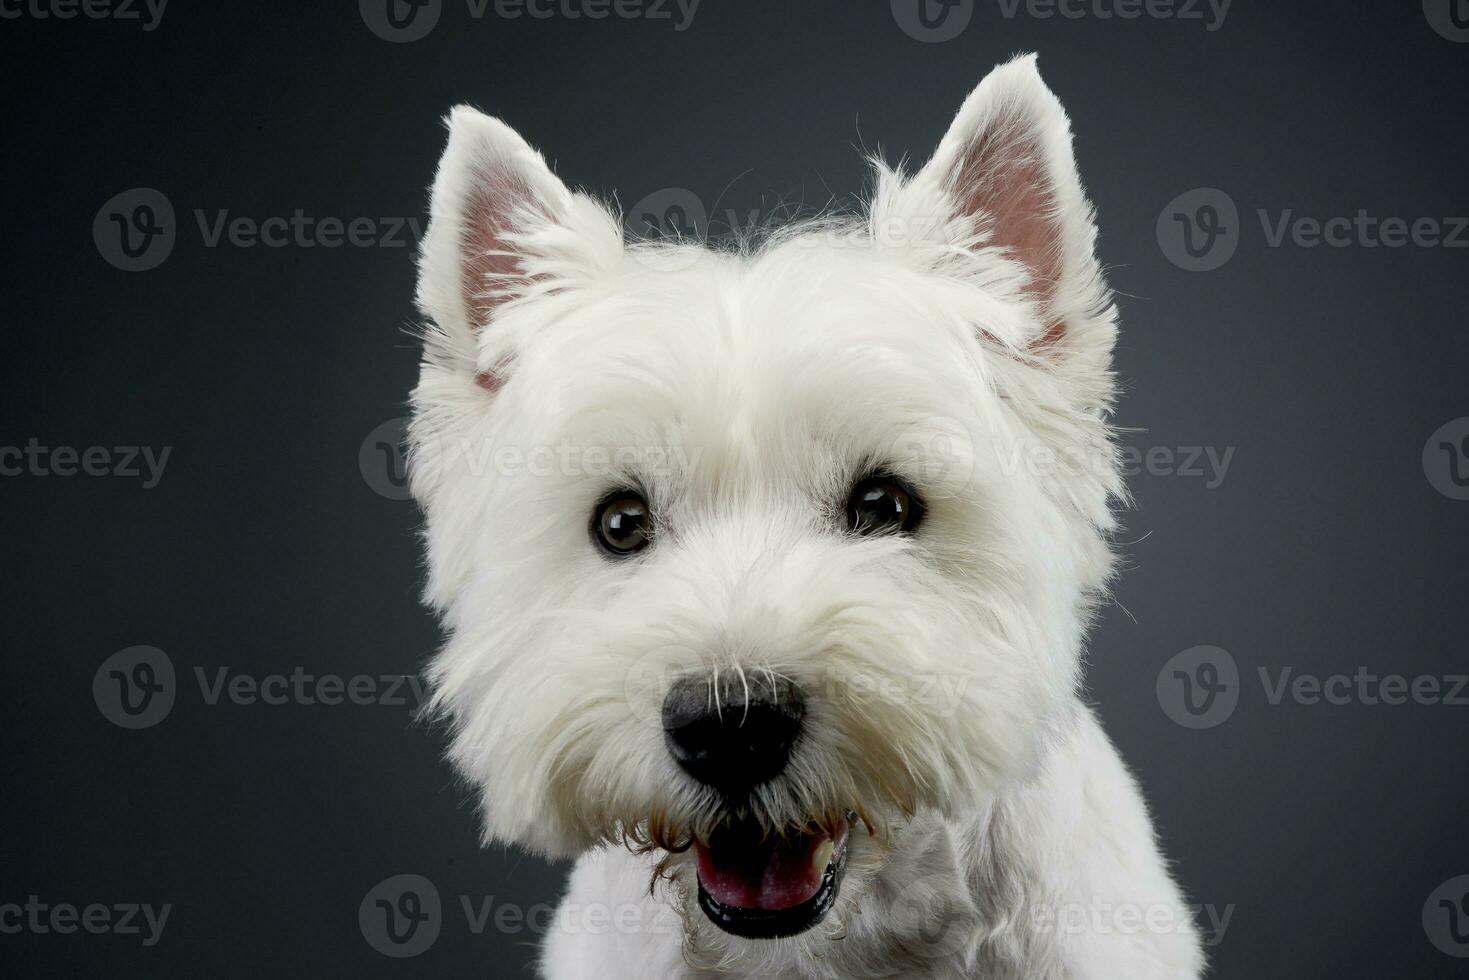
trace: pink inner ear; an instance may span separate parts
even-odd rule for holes
[[[497,394],[508,380],[508,363],[501,361],[494,369],[477,373],[475,377],[475,383],[482,389],[491,394]]]
[[[508,354],[498,358],[491,368],[477,373],[474,380],[479,387],[492,394],[498,393],[509,379],[514,356]]]
[[[491,170],[476,168],[466,202],[460,243],[461,263],[461,289],[470,323],[477,329],[486,325],[504,298],[501,294],[509,285],[507,281],[521,272],[520,259],[507,239],[520,210],[533,200],[531,189],[521,176],[500,165]]]
[[[980,217],[991,234],[990,245],[1002,248],[1031,272],[1025,289],[1050,317],[1063,271],[1061,231],[1056,219],[1056,202],[1037,135],[1020,120],[1009,116],[995,121],[966,149],[954,173],[953,186],[963,212]],[[1057,318],[1031,346],[1039,349],[1052,347],[1064,335],[1064,324]]]

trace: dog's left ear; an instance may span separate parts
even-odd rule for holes
[[[422,246],[417,297],[420,309],[432,319],[438,331],[430,336],[430,351],[464,378],[472,378],[480,388],[493,393],[504,381],[502,367],[513,355],[510,338],[496,336],[496,320],[512,301],[535,290],[553,290],[586,275],[608,253],[620,253],[622,237],[603,209],[586,196],[573,192],[553,173],[541,155],[506,123],[461,105],[447,117],[448,141],[432,188],[430,224]]]
[[[961,275],[978,274],[992,280],[993,263],[951,262],[954,257],[1002,258],[1013,275],[1000,277],[1033,305],[1036,315],[1027,336],[1002,338],[1057,366],[1080,372],[1107,372],[1114,335],[1110,297],[1095,256],[1096,230],[1092,208],[1084,194],[1073,153],[1069,121],[1059,101],[1042,80],[1033,54],[994,69],[968,97],[929,163],[893,195],[886,218],[938,226],[929,232],[928,258]]]

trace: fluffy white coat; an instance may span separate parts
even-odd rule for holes
[[[1093,217],[1076,172],[1067,118],[1029,57],[994,70],[970,96],[931,160],[913,176],[882,168],[866,215],[801,223],[732,253],[681,242],[625,243],[617,217],[595,199],[569,190],[511,128],[469,109],[453,111],[421,261],[419,302],[429,321],[411,434],[412,487],[427,516],[428,594],[449,635],[430,672],[437,709],[453,723],[452,762],[480,790],[486,838],[578,861],[542,962],[546,977],[946,977],[1177,980],[1201,974],[1199,938],[1157,848],[1141,794],[1077,692],[1085,631],[1111,572],[1112,503],[1123,493],[1109,428],[1115,312],[1095,258]],[[848,871],[834,910],[818,927],[786,940],[742,940],[716,930],[693,903],[693,858],[656,845],[706,835],[722,816],[719,801],[675,766],[664,745],[658,710],[668,680],[686,669],[777,672],[800,683],[811,704],[787,771],[758,790],[751,809],[773,829],[856,809]],[[925,498],[928,513],[914,536],[852,537],[839,522],[852,483],[876,469],[899,474]],[[608,491],[629,486],[648,496],[656,528],[653,545],[632,561],[610,562],[590,542],[590,512]]]

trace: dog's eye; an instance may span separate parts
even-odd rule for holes
[[[610,554],[616,557],[628,556],[642,549],[649,543],[651,536],[651,521],[647,504],[639,494],[631,491],[620,491],[604,499],[598,506],[593,515],[593,534],[598,543]]]
[[[866,535],[896,532],[910,532],[916,528],[923,515],[923,503],[901,480],[889,475],[879,474],[868,477],[856,485],[847,504],[846,515],[848,528],[858,534]]]

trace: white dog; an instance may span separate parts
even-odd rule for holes
[[[996,69],[969,97],[929,163],[911,177],[883,167],[866,215],[801,223],[729,252],[684,242],[626,242],[615,214],[560,182],[537,153],[503,122],[457,108],[435,184],[417,299],[430,321],[412,428],[412,487],[427,516],[428,594],[450,636],[431,668],[436,707],[453,722],[452,760],[481,793],[486,838],[578,861],[541,961],[548,978],[757,977],[1197,978],[1203,967],[1196,930],[1159,854],[1140,793],[1078,692],[1084,633],[1112,569],[1110,504],[1123,492],[1109,429],[1115,313],[1094,252],[1094,221],[1074,164],[1068,120],[1028,57]]]

